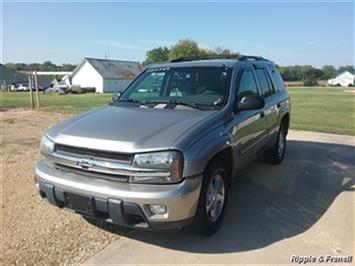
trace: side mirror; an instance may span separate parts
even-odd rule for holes
[[[235,107],[236,111],[255,110],[261,109],[264,107],[265,103],[264,99],[261,96],[255,95],[251,96],[246,96],[241,99],[240,102],[237,103]]]
[[[112,101],[116,101],[121,95],[121,92],[116,92],[112,93]]]

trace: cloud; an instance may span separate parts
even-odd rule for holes
[[[134,45],[122,42],[110,40],[106,40],[108,41],[89,41],[89,43],[94,44],[106,46],[108,46],[111,48],[116,48],[123,49],[141,51],[145,51],[149,48],[146,47]]]

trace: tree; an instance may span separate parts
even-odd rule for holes
[[[72,71],[75,69],[76,65],[72,64],[62,64],[61,66],[54,64],[50,61],[46,61],[43,63],[31,63],[27,64],[23,63],[7,63],[6,62],[5,67],[15,70],[20,71]]]
[[[70,64],[63,64],[58,68],[62,71],[73,71],[76,67],[76,65]]]
[[[303,80],[303,76],[304,76],[302,72],[302,67],[297,65],[295,66],[291,66],[281,67],[283,66],[278,67],[280,73],[284,81],[298,81]]]
[[[27,65],[26,68],[27,71],[37,71],[41,69],[41,64],[37,63],[31,63]]]
[[[308,86],[316,86],[319,79],[323,77],[324,76],[324,72],[322,70],[315,68],[310,65],[301,66],[297,65],[293,66],[288,66],[284,67],[282,66],[278,66],[279,71],[284,81],[304,81],[304,84]]]
[[[334,66],[330,65],[324,65],[322,69],[323,73],[322,79],[326,79],[327,80],[335,77],[337,73],[337,72]]]
[[[317,80],[315,79],[308,78],[303,82],[303,86],[310,87],[317,86],[319,85]]]
[[[280,73],[284,81],[300,81],[304,79],[304,75],[302,71],[303,70],[303,66],[296,65],[294,66],[277,66]]]
[[[234,52],[227,48],[224,48],[220,46],[218,46],[212,49],[201,49],[201,56],[202,58],[214,56],[225,56],[238,57],[241,55],[237,52]]]
[[[221,47],[222,46],[217,46],[212,49],[207,50],[207,53],[210,55],[230,55],[234,54],[230,49]]]
[[[15,70],[16,70],[16,64],[14,63],[6,63],[4,66],[10,69]]]
[[[220,46],[216,46],[218,47],[215,47],[212,51],[213,54],[220,55],[229,55],[233,54],[231,50],[227,48],[224,48]]]
[[[169,52],[169,59],[171,60],[176,59],[182,57],[188,58],[191,57],[200,57],[201,55],[201,51],[197,43],[198,42],[193,41],[189,39],[182,39],[176,44],[172,46]]]
[[[350,65],[348,66],[342,66],[338,68],[337,73],[339,74],[345,71],[350,71],[348,72],[353,73],[354,71],[354,67]]]
[[[158,63],[179,58],[189,58],[206,59],[214,56],[223,55],[234,57],[240,56],[239,52],[234,52],[227,48],[222,47],[218,46],[212,49],[206,49],[199,47],[198,43],[192,40],[188,39],[184,39],[177,41],[179,42],[171,46],[170,49],[166,47],[159,47],[146,51],[146,58],[142,65],[148,65],[154,63]]]
[[[26,71],[27,69],[27,65],[24,63],[16,63],[16,69],[14,70],[21,71]]]
[[[309,74],[311,74],[312,70],[314,69],[313,66],[309,65],[303,65],[305,66],[301,66],[300,69],[301,76],[301,80],[305,80],[307,79]]]
[[[44,71],[56,71],[58,69],[57,65],[54,64],[50,61],[46,61],[41,65],[39,70]]]
[[[318,86],[318,81],[324,74],[322,70],[311,67],[309,69],[308,67],[304,69],[304,86]]]
[[[292,74],[291,67],[286,67],[280,66],[279,69],[279,71],[284,81],[295,81],[295,80]]]
[[[159,63],[164,62],[169,60],[169,49],[166,47],[159,47],[150,50],[146,52],[146,60],[142,63],[145,65],[147,65],[155,63]]]
[[[315,68],[311,67],[313,68],[307,69],[305,70],[304,75],[305,79],[320,79],[323,75],[324,74],[322,70]]]

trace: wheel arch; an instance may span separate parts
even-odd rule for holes
[[[184,168],[184,176],[191,176],[204,173],[208,165],[215,159],[219,159],[225,163],[230,177],[233,175],[233,167],[234,155],[233,150],[234,138],[229,132],[219,133],[221,131],[211,132],[208,137],[201,139],[184,152],[185,157]]]
[[[224,147],[213,155],[211,157],[207,162],[204,170],[215,160],[219,160],[222,161],[226,168],[227,172],[228,179],[229,181],[229,185],[231,184],[233,180],[232,176],[233,172],[233,151],[231,147],[229,146],[225,147]]]

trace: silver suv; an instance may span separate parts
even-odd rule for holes
[[[58,207],[72,210],[89,219],[97,219],[122,226],[151,229],[180,229],[192,224],[203,234],[212,234],[221,226],[232,182],[239,170],[257,157],[263,156],[266,162],[276,164],[283,161],[290,118],[290,101],[281,77],[273,63],[261,57],[242,56],[236,59],[190,60],[178,60],[165,64],[150,66],[137,77],[122,94],[117,94],[109,105],[79,115],[62,122],[49,129],[42,138],[41,147],[42,158],[35,167],[36,186],[42,198]]]

